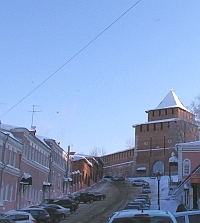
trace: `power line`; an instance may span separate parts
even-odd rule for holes
[[[43,81],[36,87],[20,100],[8,110],[0,116],[0,118],[4,116],[19,104],[28,97],[40,87],[46,82],[59,71],[72,60],[83,51],[98,38],[112,26],[126,14],[138,4],[138,3],[143,0],[139,0],[135,3],[121,15],[114,21],[102,31],[94,38],[87,44],[76,53],[62,65],[48,77]]]

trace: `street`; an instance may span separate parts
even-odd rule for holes
[[[67,222],[74,223],[107,223],[109,218],[113,212],[123,210],[125,206],[128,202],[133,201],[141,192],[141,187],[133,187],[131,183],[132,179],[128,179],[125,181],[119,181],[103,180],[97,184],[92,187],[87,189],[89,191],[98,191],[106,194],[106,199],[103,201],[96,201],[92,203],[86,203],[88,204],[81,203],[77,211],[66,219],[61,222],[63,223]],[[160,183],[160,208],[163,210],[175,212],[177,207],[178,203],[169,196],[168,195],[168,182],[167,184],[168,176],[162,176]],[[156,178],[152,179],[148,177],[142,178],[149,182],[152,192],[150,195],[151,199],[151,209],[158,209],[158,183]]]

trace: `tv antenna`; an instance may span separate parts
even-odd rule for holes
[[[33,107],[32,111],[28,111],[31,112],[32,112],[32,118],[31,125],[31,129],[35,129],[35,126],[33,126],[33,118],[35,113],[37,112],[41,112],[43,111],[39,111],[35,110],[35,107],[41,107],[38,105],[33,105]]]

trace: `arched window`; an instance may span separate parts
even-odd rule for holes
[[[185,159],[183,162],[183,176],[188,176],[190,174],[191,164],[190,160],[189,159]]]

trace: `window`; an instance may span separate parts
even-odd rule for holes
[[[161,110],[159,110],[159,116],[161,116]]]
[[[165,109],[165,115],[167,115],[167,109]]]
[[[147,123],[147,131],[149,131],[149,125]]]
[[[8,201],[8,194],[9,188],[9,184],[7,184],[6,187],[4,196],[4,200],[7,201]]]
[[[154,111],[152,111],[152,115],[154,118]]]
[[[9,201],[12,202],[13,189],[13,185],[11,185],[9,196]]]
[[[189,159],[185,159],[183,162],[183,176],[187,176],[191,173],[190,172],[191,163]]]
[[[16,167],[16,152],[14,152],[13,155],[13,167]]]
[[[161,130],[163,130],[163,123],[161,121],[160,125],[161,123]]]
[[[12,152],[9,148],[8,155],[8,164],[11,165],[12,161]]]
[[[140,125],[140,132],[142,132],[142,125]]]
[[[174,108],[172,108],[172,114],[174,114]]]
[[[156,123],[154,123],[154,131],[156,131]]]

